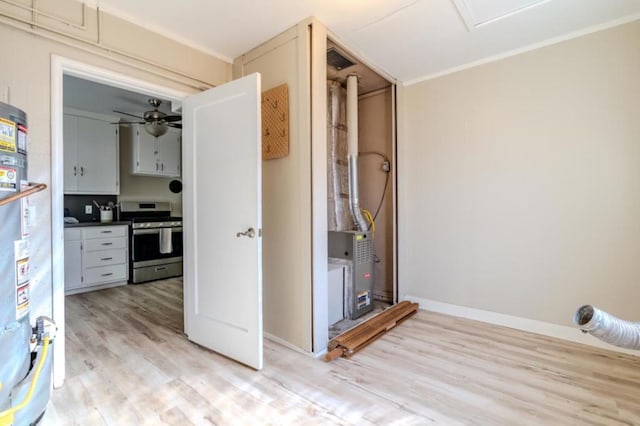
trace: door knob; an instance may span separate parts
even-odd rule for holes
[[[250,238],[254,238],[256,234],[254,228],[250,227],[247,231],[243,232],[239,232],[236,234],[236,238],[237,237],[245,236]]]

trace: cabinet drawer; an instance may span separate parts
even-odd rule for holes
[[[125,249],[127,246],[127,239],[122,237],[118,237],[116,238],[105,238],[85,240],[84,243],[84,250],[88,252],[89,251],[104,250],[121,249]]]
[[[128,259],[127,250],[117,249],[112,250],[100,250],[87,252],[84,257],[84,267],[88,268],[126,263]]]
[[[95,226],[83,230],[84,234],[84,239],[108,238],[113,237],[121,237],[127,235],[127,226]]]
[[[127,279],[127,264],[120,264],[118,265],[111,265],[85,269],[84,274],[84,286],[94,285],[108,282],[123,281]]]

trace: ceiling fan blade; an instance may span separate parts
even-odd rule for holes
[[[161,119],[167,122],[172,122],[181,121],[182,118],[181,115],[168,115],[164,117]]]
[[[178,123],[167,123],[167,126],[176,128],[181,129],[182,129],[182,124]]]
[[[113,111],[113,112],[125,115],[131,116],[137,118],[141,120],[143,120],[143,117],[142,117],[132,114],[120,111],[114,110]]]
[[[123,121],[119,122],[114,122],[109,124],[145,124],[145,122],[144,121],[138,122],[126,122]]]

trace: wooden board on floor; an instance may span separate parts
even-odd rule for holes
[[[330,361],[340,356],[347,358],[363,348],[403,321],[417,312],[419,305],[408,301],[402,301],[347,331],[336,337],[329,342],[326,360]]]

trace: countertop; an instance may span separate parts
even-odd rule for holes
[[[130,225],[131,221],[113,221],[111,222],[83,222],[72,224],[65,223],[64,226],[66,228],[87,227],[98,226],[111,226]]]

